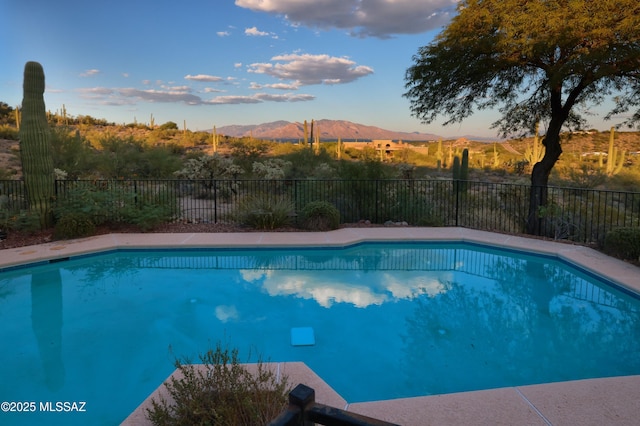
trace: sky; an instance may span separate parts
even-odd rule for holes
[[[0,0],[0,28],[4,29],[0,47],[0,100],[14,107],[21,105],[24,64],[28,61],[41,62],[46,79],[45,102],[51,112],[64,108],[71,116],[88,115],[117,123],[150,123],[152,117],[157,125],[170,121],[193,130],[208,130],[215,126],[260,124],[280,120],[299,122],[322,119],[345,120],[395,131],[431,133],[446,137],[468,135],[495,137],[497,132],[489,127],[498,117],[495,113],[483,111],[458,124],[443,127],[444,118],[426,126],[410,114],[409,99],[404,98],[406,70],[420,47],[430,43],[456,13],[456,0],[87,0]]]

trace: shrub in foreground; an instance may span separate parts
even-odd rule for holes
[[[274,372],[266,367],[262,362],[258,362],[255,372],[250,372],[246,366],[239,363],[237,350],[231,350],[218,344],[215,350],[209,350],[206,354],[199,356],[203,366],[174,361],[179,374],[175,374],[164,384],[172,401],[162,397],[158,400],[152,398],[152,408],[147,409],[147,418],[156,426],[182,425],[221,425],[228,426],[263,425],[279,415],[287,406],[289,388],[286,377],[279,380]]]
[[[325,231],[338,229],[340,224],[340,214],[337,208],[330,203],[325,201],[314,201],[305,205],[301,212],[301,226],[306,229],[314,231]]]
[[[269,194],[260,194],[260,195],[248,197],[242,201],[236,209],[234,217],[238,223],[257,229],[272,230],[290,225],[292,215],[294,211],[293,204],[289,201],[280,197],[276,197]]]
[[[604,243],[603,251],[607,254],[624,260],[628,260],[636,262],[640,262],[640,228],[623,227],[614,229],[607,233]]]
[[[54,228],[54,239],[68,239],[89,236],[94,234],[96,230],[96,227],[88,214],[84,213],[68,213],[58,219]]]

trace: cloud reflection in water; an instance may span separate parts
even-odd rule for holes
[[[437,274],[423,271],[395,271],[393,275],[384,272],[340,271],[323,271],[321,275],[316,272],[281,270],[241,270],[241,276],[248,282],[261,284],[264,290],[271,296],[293,296],[305,299],[313,299],[321,306],[328,308],[335,303],[347,303],[359,308],[365,308],[372,305],[379,305],[405,299],[412,299],[419,294],[425,294],[431,297],[446,291],[442,283],[442,273]]]

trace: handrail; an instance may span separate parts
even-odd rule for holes
[[[267,426],[310,426],[317,424],[328,426],[400,426],[396,424],[350,412],[315,402],[315,390],[303,384],[298,384],[289,394],[289,404],[286,410],[281,413],[278,417],[270,422]]]

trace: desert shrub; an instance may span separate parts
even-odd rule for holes
[[[122,222],[133,224],[137,226],[143,231],[148,231],[163,223],[169,222],[172,218],[172,207],[169,205],[157,203],[148,200],[144,200],[135,204],[131,203],[127,205],[127,208],[122,211]]]
[[[255,177],[268,180],[276,180],[285,178],[287,168],[291,167],[291,162],[276,158],[274,159],[269,159],[261,161],[257,161],[252,164],[252,172]]]
[[[54,167],[63,170],[67,172],[67,178],[72,179],[84,178],[96,175],[96,168],[100,154],[92,148],[89,142],[81,136],[79,131],[73,131],[69,128],[64,126],[55,126],[51,128],[51,138],[52,152]]]
[[[335,177],[335,170],[330,176],[326,176],[323,174],[318,174],[319,167],[326,167],[334,161],[326,151],[322,150],[319,154],[315,154],[311,149],[305,148],[301,148],[283,157],[291,164],[287,169],[287,174],[284,178],[291,179],[301,179],[316,178]]]
[[[40,230],[40,219],[37,213],[26,210],[22,210],[18,212],[11,212],[8,206],[8,197],[4,196],[0,196],[0,229],[5,231],[10,230],[28,233],[33,233]]]
[[[111,209],[111,205],[115,204],[115,193],[107,191],[106,188],[101,188],[97,185],[87,182],[81,182],[72,187],[66,188],[61,196],[58,196],[56,205],[54,209],[54,215],[59,222],[64,216],[72,215],[75,213],[80,213],[87,216],[94,225],[98,225],[102,224],[108,220]]]
[[[608,232],[605,238],[603,250],[606,254],[625,260],[630,260],[636,262],[640,262],[640,228],[623,227],[614,229]]]
[[[144,231],[150,230],[159,224],[171,220],[177,210],[177,202],[175,192],[165,189],[157,194],[136,191],[125,182],[77,182],[72,186],[65,188],[54,209],[55,217],[59,219],[74,213],[81,213],[87,216],[95,226],[107,223],[127,223],[137,225]]]
[[[269,194],[260,194],[246,198],[240,202],[234,213],[235,220],[241,224],[257,229],[271,230],[286,226],[290,224],[294,208],[292,202],[281,197],[275,197]]]
[[[301,213],[301,227],[314,231],[324,231],[333,230],[339,228],[340,222],[340,213],[335,206],[328,202],[324,201],[316,201],[306,204]]]
[[[156,426],[181,425],[222,425],[227,426],[260,425],[266,424],[286,408],[289,389],[287,377],[279,378],[261,362],[257,362],[256,371],[252,373],[243,365],[239,363],[238,351],[218,344],[215,350],[210,350],[205,354],[200,356],[201,366],[185,363],[176,358],[175,366],[180,374],[173,376],[164,384],[171,400],[161,397],[157,400],[152,398],[152,408],[147,409],[147,418]]]
[[[69,213],[60,217],[57,221],[54,228],[54,238],[59,239],[65,239],[82,237],[92,235],[95,233],[96,228],[89,215],[84,213]]]
[[[12,126],[6,125],[0,125],[0,139],[14,140],[18,140],[18,132],[17,128]]]

